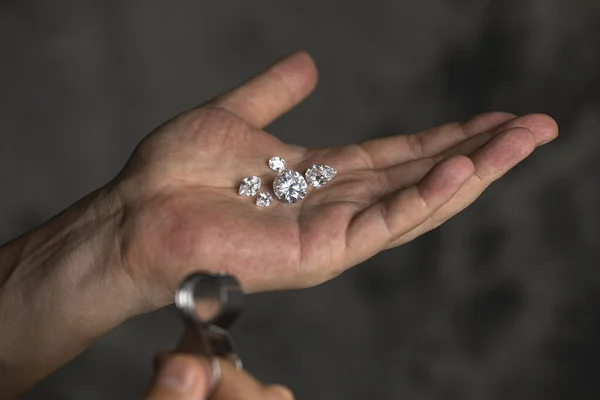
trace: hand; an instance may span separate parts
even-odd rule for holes
[[[226,271],[238,277],[247,292],[306,287],[326,281],[384,249],[398,246],[438,226],[473,202],[488,185],[530,154],[536,147],[557,137],[557,124],[545,115],[529,115],[518,118],[506,113],[485,113],[465,123],[452,123],[415,134],[394,136],[336,148],[309,149],[283,143],[260,129],[301,101],[316,84],[316,69],[307,54],[297,52],[235,90],[171,120],[143,140],[118,178],[36,229],[0,247],[0,389],[0,399],[18,395],[87,347],[92,341],[130,317],[169,304],[180,281],[193,270]],[[338,170],[338,175],[326,186],[310,192],[304,201],[290,206],[276,201],[270,208],[258,209],[251,198],[241,198],[237,193],[242,177],[262,174],[267,186],[275,174],[267,168],[267,160],[274,155],[287,159],[288,167],[302,172],[313,163],[327,163]]]
[[[438,226],[473,202],[487,186],[527,156],[538,146],[555,138],[558,134],[555,122],[545,115],[530,115],[519,118],[507,113],[491,113],[478,116],[466,123],[452,123],[415,134],[394,136],[341,147],[312,149],[286,144],[261,129],[301,101],[315,86],[317,72],[308,54],[297,53],[281,61],[240,87],[198,108],[182,114],[159,128],[141,143],[115,184],[124,212],[120,243],[122,266],[139,286],[151,309],[171,303],[174,290],[183,277],[195,270],[226,271],[237,276],[249,292],[306,287],[321,283],[383,250],[401,245]],[[322,188],[312,189],[302,202],[290,205],[276,201],[266,209],[256,208],[253,199],[238,196],[239,183],[247,175],[263,176],[263,191],[275,175],[266,164],[272,155],[287,159],[287,167],[302,172],[315,162],[333,166],[339,172],[334,180]]]
[[[210,385],[212,372],[207,361],[191,355],[177,354],[161,361],[158,372],[144,400],[206,400]],[[293,395],[288,389],[278,385],[264,386],[246,373],[238,370],[231,364],[225,361],[220,361],[221,379],[210,399],[215,400],[293,400]]]

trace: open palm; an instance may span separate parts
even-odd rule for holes
[[[248,292],[312,286],[327,280],[383,250],[400,245],[439,225],[474,201],[488,185],[530,154],[536,147],[553,139],[558,134],[555,122],[545,115],[530,115],[518,118],[508,113],[490,113],[478,116],[465,123],[452,123],[415,134],[394,136],[341,147],[314,149],[285,144],[261,129],[302,100],[316,85],[316,70],[310,57],[304,53],[297,53],[279,62],[245,84],[205,105],[176,117],[144,139],[117,180],[116,186],[125,208],[120,245],[124,266],[156,307],[171,301],[173,292],[182,278],[194,270],[227,271],[239,277]],[[267,159],[278,155],[287,161],[287,168],[303,172],[314,163],[329,164],[339,171],[334,180],[319,189],[310,188],[306,198],[297,204],[286,204],[275,199],[271,207],[257,208],[253,198],[238,196],[238,187],[244,176],[255,175],[263,177],[262,190],[270,191],[275,173],[268,168]]]

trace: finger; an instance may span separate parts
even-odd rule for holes
[[[536,146],[540,146],[552,140],[558,136],[558,128],[556,122],[549,116],[542,114],[530,114],[517,118],[513,118],[512,114],[500,113],[490,113],[475,117],[465,124],[455,123],[443,125],[418,134],[393,136],[363,143],[363,147],[369,154],[373,162],[374,167],[380,169],[387,168],[405,161],[428,157],[440,156],[445,157],[458,154],[468,154],[480,147],[499,134],[509,129],[520,127],[526,128],[533,132],[536,139]]]
[[[474,153],[471,157],[475,166],[475,174],[463,186],[452,199],[437,210],[429,221],[391,243],[389,247],[393,247],[403,244],[436,227],[461,211],[477,199],[490,184],[504,175],[512,168],[532,153],[539,139],[530,130],[523,128],[515,128],[502,133],[485,146]]]
[[[441,154],[434,156],[422,158],[399,164],[379,171],[380,176],[379,181],[384,185],[382,189],[382,194],[388,194],[394,191],[414,184],[419,181],[437,164],[446,158],[457,155],[471,156],[487,139],[488,132],[476,136],[449,149]],[[482,137],[486,137],[485,141]]]
[[[317,69],[311,57],[305,52],[297,52],[288,56],[271,66],[261,73],[235,89],[213,100],[209,104],[225,109],[240,117],[250,124],[258,128],[264,127],[302,101],[315,87],[317,80]]]
[[[373,161],[373,167],[380,169],[385,168],[403,161],[433,156],[469,138],[498,126],[515,118],[513,114],[501,112],[493,112],[475,116],[465,123],[455,122],[428,129],[416,134],[403,134],[366,141],[362,145]]]
[[[279,385],[270,385],[265,388],[264,395],[264,399],[275,400],[294,400],[294,396],[292,392],[286,387]]]
[[[418,183],[406,189],[397,191],[375,203],[355,217],[349,227],[347,237],[347,248],[351,250],[351,264],[357,263],[367,258],[376,252],[386,247],[389,243],[418,226],[431,217],[436,210],[455,195],[464,183],[472,176],[474,169],[473,164],[469,158],[462,156],[457,156],[443,161],[435,167]]]
[[[232,364],[223,360],[220,364],[222,372],[222,377],[220,382],[210,400],[262,400],[266,399],[273,400],[292,400],[293,396],[290,397],[291,392],[281,386],[273,386],[265,388],[261,383],[251,376],[243,371],[239,370]]]
[[[538,146],[552,140],[558,136],[558,128],[555,121],[546,115],[532,114],[515,119],[485,132],[474,136],[442,152],[430,157],[426,157],[391,166],[379,171],[380,177],[380,181],[385,185],[382,190],[383,193],[389,193],[400,188],[409,186],[417,182],[435,165],[443,159],[456,155],[471,155],[491,140],[509,130],[520,127],[523,127],[531,131],[535,138],[535,145]]]
[[[206,399],[211,377],[209,368],[207,363],[191,355],[176,354],[164,362],[149,390],[145,398],[147,400],[191,400]]]
[[[498,135],[511,129],[518,128],[524,128],[530,131],[533,135],[535,139],[535,146],[539,146],[549,142],[558,136],[558,128],[556,123],[551,117],[541,114],[530,114],[525,116],[507,121],[507,122],[478,135],[472,137],[464,141],[445,151],[440,153],[439,157],[445,157],[457,154],[470,154]]]

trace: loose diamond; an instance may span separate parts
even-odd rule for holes
[[[295,203],[301,200],[306,196],[307,190],[307,184],[305,179],[299,172],[291,170],[286,170],[281,172],[280,172],[273,182],[273,187],[275,195],[282,201],[288,203]]]
[[[285,170],[286,163],[285,160],[279,157],[272,157],[269,161],[269,167],[273,170],[277,172],[281,172],[281,171]]]
[[[271,205],[273,200],[272,196],[267,192],[262,192],[257,195],[256,205],[259,207],[267,207]]]
[[[331,167],[327,165],[322,165],[316,164],[309,168],[305,173],[306,179],[311,186],[315,187],[319,187],[324,185],[333,179],[337,172],[336,170]]]
[[[245,178],[244,178],[240,186],[239,191],[239,196],[255,196],[258,191],[260,187],[261,183],[261,179],[256,176],[250,176]]]

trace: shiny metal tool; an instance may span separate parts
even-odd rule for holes
[[[223,273],[216,274],[200,272],[191,275],[184,280],[175,296],[175,304],[181,313],[186,325],[186,330],[178,346],[178,351],[187,353],[198,354],[210,361],[213,369],[212,390],[217,385],[220,379],[220,369],[216,358],[221,357],[233,363],[238,369],[242,370],[242,363],[235,351],[234,344],[228,330],[242,310],[244,294],[239,283],[234,276]]]

